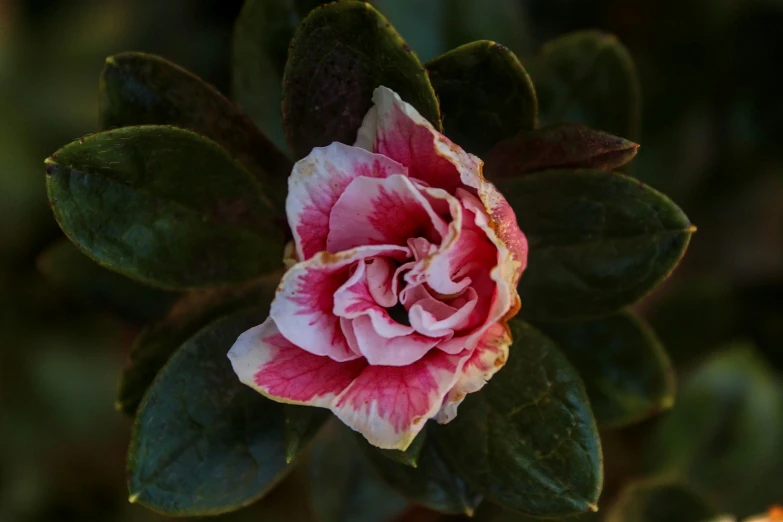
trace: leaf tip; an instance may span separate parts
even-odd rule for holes
[[[115,67],[117,66],[116,57],[112,55],[113,56],[108,56],[105,60],[105,65],[107,66],[111,66]]]
[[[133,504],[134,503],[138,500],[141,494],[141,492],[135,492],[137,493],[132,493],[128,498],[129,503]]]
[[[589,511],[594,513],[599,511],[599,508],[597,504],[595,503],[593,503],[588,505],[588,509]]]

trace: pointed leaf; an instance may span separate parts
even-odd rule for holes
[[[163,319],[150,325],[142,331],[135,341],[130,354],[130,364],[123,372],[115,405],[117,409],[131,416],[135,415],[138,406],[157,374],[180,346],[208,324],[222,316],[249,306],[267,306],[271,303],[280,274],[275,274],[244,285],[189,293],[177,302]]]
[[[171,289],[186,289],[240,282],[280,267],[284,237],[272,220],[273,212],[260,187],[245,168],[214,142],[190,131],[169,126],[142,126],[121,128],[92,135],[65,146],[47,160],[47,188],[54,215],[69,239],[101,265],[151,285]]]
[[[601,316],[614,312],[642,298],[671,273],[685,252],[694,228],[681,210],[665,196],[631,177],[594,170],[552,170],[498,182],[498,186],[516,213],[518,224],[527,236],[530,249],[527,268],[520,282],[519,289],[525,316],[536,320],[557,320]]]
[[[606,522],[705,522],[715,519],[719,514],[709,505],[707,501],[694,491],[685,485],[674,482],[653,479],[629,484],[623,490],[607,514]]]
[[[542,125],[564,122],[575,122],[632,140],[637,138],[639,127],[640,95],[637,74],[632,60],[626,48],[612,35],[596,31],[583,31],[566,35],[544,45],[540,57],[528,67],[534,80],[539,101],[539,117]]]
[[[566,516],[594,509],[602,487],[602,456],[598,433],[584,388],[578,375],[552,341],[530,325],[516,319],[509,322],[514,341],[506,364],[481,391],[467,396],[453,421],[430,433],[442,447],[444,456],[467,481],[491,501],[504,507],[530,516],[549,517]]]
[[[352,145],[364,117],[371,106],[372,91],[377,87],[383,85],[397,92],[403,100],[411,104],[427,119],[440,129],[440,119],[437,99],[422,64],[382,15],[365,2],[335,2],[312,11],[300,25],[294,37],[286,66],[284,80],[283,113],[287,139],[297,158],[305,157],[314,147],[327,145],[335,141]]]
[[[382,449],[373,447],[374,451],[387,458],[414,468],[418,466],[419,458],[426,441],[426,434],[427,428],[425,427],[414,439],[406,450],[402,450]]]
[[[312,407],[288,404],[284,404],[285,424],[285,446],[286,462],[292,462],[299,452],[304,449],[312,438],[316,435],[323,425],[330,418],[330,412],[324,409]]]
[[[496,144],[521,132],[535,128],[537,121],[537,102],[532,82],[514,54],[505,47],[496,43],[484,40],[467,44],[450,51],[426,64],[432,84],[440,103],[446,136],[468,151],[482,157]]]
[[[108,308],[123,317],[135,321],[146,322],[163,316],[178,296],[176,293],[167,292],[148,287],[102,267],[81,252],[67,239],[61,239],[49,246],[37,259],[37,268],[49,281],[66,290],[79,301],[91,306]]]
[[[402,462],[396,462],[370,446],[366,447],[367,453],[374,466],[388,484],[410,501],[436,511],[444,513],[464,514],[471,516],[483,497],[469,486],[443,458],[441,451],[433,441],[422,437],[423,443],[414,468]]]
[[[213,140],[224,148],[243,164],[267,190],[268,194],[275,199],[280,210],[284,208],[287,177],[293,165],[255,126],[240,110],[213,87],[186,70],[157,56],[141,53],[127,52],[108,58],[100,80],[100,108],[102,129],[148,124],[174,125],[192,130]]]
[[[143,400],[134,424],[127,465],[130,499],[162,514],[184,516],[211,515],[233,511],[258,499],[281,478],[287,469],[284,452],[284,419],[281,404],[268,400],[239,382],[226,355],[237,336],[264,319],[264,312],[240,313],[217,320],[203,329],[183,345],[162,370]]]
[[[491,179],[511,178],[526,173],[559,168],[594,168],[609,172],[622,166],[634,158],[638,149],[638,145],[622,138],[578,124],[570,123],[563,123],[525,132],[501,142],[491,150],[485,159],[484,174]]]
[[[557,343],[558,347],[578,371],[585,385],[596,420],[603,427],[618,427],[640,421],[672,406],[675,392],[674,371],[666,351],[649,326],[643,321],[628,312],[622,312],[602,318],[575,322],[535,323],[537,327]]]

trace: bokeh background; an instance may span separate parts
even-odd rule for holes
[[[698,227],[687,256],[675,275],[639,308],[653,324],[678,367],[679,395],[675,409],[635,427],[603,433],[606,461],[605,506],[634,481],[654,475],[676,476],[711,499],[722,510],[746,516],[783,500],[783,272],[783,78],[783,1],[767,0],[377,0],[379,6],[424,61],[474,38],[493,39],[513,49],[524,64],[548,40],[570,31],[593,28],[616,34],[631,52],[638,69],[643,99],[641,146],[632,174],[672,197]],[[155,521],[163,518],[127,502],[123,464],[131,422],[113,409],[116,386],[133,338],[143,324],[161,313],[172,296],[139,288],[109,276],[99,277],[69,250],[49,210],[44,189],[43,160],[62,145],[97,129],[97,80],[106,56],[131,49],[161,55],[205,78],[223,92],[230,93],[231,30],[243,0],[0,0],[0,521]],[[225,520],[308,521],[315,517],[301,488],[304,470],[286,480],[275,497]],[[436,516],[414,508],[400,508],[398,520],[435,520]],[[325,521],[321,512],[319,522],[363,521],[350,513]]]

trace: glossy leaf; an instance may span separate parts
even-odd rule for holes
[[[564,122],[577,122],[633,141],[637,138],[639,127],[640,95],[637,75],[634,64],[626,48],[612,35],[596,31],[583,31],[566,35],[544,45],[540,56],[528,68],[535,83],[539,101],[539,116],[542,125]]]
[[[265,188],[268,195],[276,200],[278,209],[283,212],[287,178],[293,165],[237,107],[211,86],[198,77],[182,68],[157,56],[141,53],[127,52],[108,58],[100,79],[100,108],[102,129],[148,124],[174,125],[192,130],[215,141],[243,164]]]
[[[284,404],[283,408],[285,417],[285,449],[286,461],[290,463],[318,432],[330,416],[330,412],[324,409],[312,407],[288,404]]]
[[[425,445],[427,429],[426,426],[414,439],[406,450],[381,449],[373,447],[374,451],[387,458],[414,468],[418,466],[419,457]]]
[[[300,25],[294,37],[285,70],[284,83],[283,111],[286,136],[296,158],[304,157],[315,147],[327,145],[335,141],[352,145],[364,117],[371,106],[372,91],[377,87],[383,85],[397,92],[403,100],[411,104],[427,119],[440,129],[438,102],[424,68],[415,55],[385,19],[366,2],[334,2],[311,12]]]
[[[521,132],[535,128],[537,121],[537,103],[533,83],[514,54],[502,45],[485,40],[463,45],[427,63],[427,70],[440,103],[445,133],[453,141],[469,152],[482,157],[496,144]]]
[[[69,240],[61,239],[46,249],[37,259],[37,268],[51,282],[67,291],[70,296],[87,305],[101,308],[105,307],[115,312],[124,318],[142,322],[154,320],[164,315],[177,298],[178,294],[159,290],[147,287],[100,266],[83,254]]]
[[[217,320],[201,330],[178,350],[158,376],[142,402],[134,424],[127,465],[130,500],[167,515],[211,515],[235,510],[256,500],[278,481],[286,471],[283,410],[281,404],[268,400],[239,382],[226,355],[238,335],[264,320],[265,311],[240,313]]]
[[[144,329],[136,340],[131,350],[130,363],[122,375],[115,407],[128,415],[134,415],[143,396],[160,370],[179,347],[200,330],[221,316],[251,306],[258,307],[269,306],[274,295],[275,288],[280,276],[275,274],[244,285],[189,293],[175,304],[166,317]]]
[[[313,443],[309,465],[310,477],[310,487],[307,493],[317,522],[387,522],[401,515],[408,507],[408,502],[382,481],[363,454],[358,438],[340,422],[336,420],[327,424]]]
[[[484,174],[491,179],[512,178],[526,173],[559,168],[594,168],[609,172],[622,166],[634,158],[638,149],[638,145],[622,138],[578,124],[564,123],[525,132],[498,143],[485,158]]]
[[[603,427],[618,427],[640,421],[673,405],[675,391],[674,370],[665,349],[647,324],[627,311],[602,318],[582,321],[549,323],[539,322],[535,325],[554,341],[582,377],[597,422]]]
[[[169,126],[143,126],[121,128],[92,135],[65,146],[46,161],[48,195],[55,217],[68,238],[101,265],[151,285],[171,289],[186,289],[240,282],[278,268],[282,260],[283,235],[272,221],[273,212],[259,185],[245,168],[214,142],[190,131]]]
[[[694,491],[683,484],[655,479],[630,484],[621,492],[618,499],[609,510],[606,517],[606,522],[707,522],[714,519],[719,514],[709,505],[707,501]]]
[[[594,509],[601,490],[603,473],[601,448],[597,429],[584,388],[578,374],[549,338],[525,322],[516,319],[509,322],[514,340],[507,364],[480,392],[468,395],[460,407],[456,418],[431,434],[442,447],[444,456],[466,480],[490,501],[526,515],[544,517],[568,516]]]
[[[367,447],[367,453],[374,466],[389,485],[410,501],[436,511],[446,513],[472,515],[482,499],[482,495],[469,486],[444,459],[441,451],[433,440],[416,437],[423,441],[414,467],[402,462],[396,462],[371,447]]]
[[[783,395],[774,375],[749,346],[739,344],[722,351],[705,362],[682,387],[676,406],[665,419],[652,439],[649,449],[648,460],[652,469],[662,475],[678,477],[709,495],[723,511],[745,513],[749,506],[744,502],[746,498],[752,497],[772,479],[773,490],[779,491],[783,483],[780,479],[780,441],[783,437]]]
[[[594,170],[552,170],[498,182],[498,186],[515,211],[519,226],[527,236],[530,249],[527,268],[520,282],[519,289],[525,317],[539,320],[558,320],[599,316],[614,312],[640,299],[667,277],[679,262],[695,229],[681,210],[665,196],[638,181],[626,176]]]

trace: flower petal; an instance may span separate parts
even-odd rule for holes
[[[431,204],[409,178],[401,175],[393,175],[384,179],[376,179],[364,177],[355,179],[348,185],[333,207],[329,220],[329,232],[326,244],[329,251],[337,252],[363,245],[387,244],[405,246],[411,237],[424,237],[436,242],[447,232],[447,224],[433,209]]]
[[[307,260],[319,252],[327,249],[326,243],[329,230],[329,222],[332,209],[351,181],[359,177],[384,178],[394,174],[405,174],[406,170],[402,165],[388,158],[356,147],[352,147],[339,143],[334,143],[326,147],[316,148],[306,157],[295,164],[289,179],[289,192],[286,202],[286,212],[294,238],[298,260]]]
[[[375,89],[373,96],[374,106],[368,111],[358,132],[355,146],[387,156],[407,167],[409,176],[422,181],[433,187],[442,188],[452,194],[459,186],[466,185],[473,188],[479,188],[481,161],[474,156],[467,153],[438,132],[414,107],[403,101],[394,91],[382,86]]]
[[[369,316],[361,316],[351,321],[351,338],[356,341],[355,347],[366,359],[371,365],[386,366],[404,366],[414,363],[423,357],[426,353],[440,342],[444,338],[433,338],[418,334],[412,331],[406,335],[400,336],[388,337],[379,332],[374,321]]]
[[[511,337],[506,327],[501,323],[494,323],[486,330],[469,358],[465,362],[458,380],[454,387],[450,390],[444,401],[442,406],[436,417],[437,422],[444,424],[450,422],[457,414],[457,408],[467,394],[480,390],[486,383],[506,362],[511,341]]]
[[[290,403],[326,407],[331,407],[336,397],[348,387],[361,372],[366,365],[365,361],[361,359],[340,363],[326,357],[314,355],[294,345],[280,333],[274,320],[270,317],[262,324],[249,330],[241,335],[228,353],[232,366],[240,381],[273,400]]]
[[[460,371],[464,356],[446,354],[437,350],[433,350],[421,359],[409,365],[400,367],[376,366],[367,366],[346,390],[338,398],[332,411],[347,425],[363,434],[370,443],[381,448],[405,450],[428,420],[437,413],[447,392],[452,388]]]
[[[514,260],[517,264],[514,285],[518,282],[521,275],[526,267],[528,250],[528,245],[526,237],[519,227],[513,210],[505,198],[495,187],[492,183],[484,181],[479,189],[479,197],[491,219],[491,224],[499,239],[511,253]]]
[[[349,279],[351,266],[357,261],[378,256],[386,256],[402,260],[410,256],[409,250],[404,247],[388,246],[366,246],[335,254],[321,252],[306,261],[297,264],[288,270],[283,277],[270,310],[270,315],[274,320],[281,333],[295,345],[315,355],[327,356],[337,361],[345,361],[358,357],[349,346],[342,332],[339,317],[333,314],[335,292]]]

